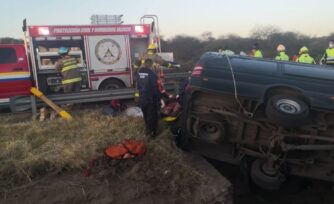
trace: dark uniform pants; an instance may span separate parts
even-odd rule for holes
[[[149,135],[154,136],[157,134],[158,122],[158,105],[156,104],[148,104],[141,106],[141,108],[143,113],[146,129],[146,134]]]
[[[73,83],[63,85],[64,91],[65,93],[78,92],[81,90],[81,81]]]

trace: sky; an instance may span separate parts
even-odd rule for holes
[[[124,14],[123,20],[126,24],[139,23],[140,17],[146,14],[155,14],[159,16],[161,33],[165,37],[169,38],[179,34],[198,36],[205,32],[212,32],[217,37],[222,35],[235,34],[242,36],[248,36],[253,29],[257,26],[266,26],[270,25],[278,27],[283,31],[293,31],[314,36],[323,36],[328,35],[334,31],[332,20],[334,15],[334,0],[328,0],[226,0],[4,0],[3,0],[0,2],[0,37],[14,37],[19,38],[23,36],[21,29],[23,19],[27,17],[28,25],[63,25],[90,24],[90,16],[94,14]]]

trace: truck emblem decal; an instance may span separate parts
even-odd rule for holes
[[[95,54],[97,58],[100,62],[104,64],[109,65],[117,63],[120,59],[122,55],[122,52],[119,44],[115,41],[111,39],[104,39],[100,41],[99,41],[96,46],[95,49]]]

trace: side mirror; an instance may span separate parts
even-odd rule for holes
[[[27,31],[27,23],[26,19],[23,20],[22,31],[25,32]]]

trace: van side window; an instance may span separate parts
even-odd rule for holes
[[[10,64],[17,63],[17,57],[15,49],[11,48],[0,48],[0,64]]]
[[[223,56],[223,57],[211,59],[207,60],[206,64],[204,65],[207,67],[214,68],[229,69],[229,65],[226,57]]]
[[[260,60],[248,59],[242,59],[236,58],[231,60],[232,64],[235,69],[235,71],[244,72],[248,72],[259,73],[257,72],[266,73],[277,73],[278,71],[278,63],[273,61]]]

